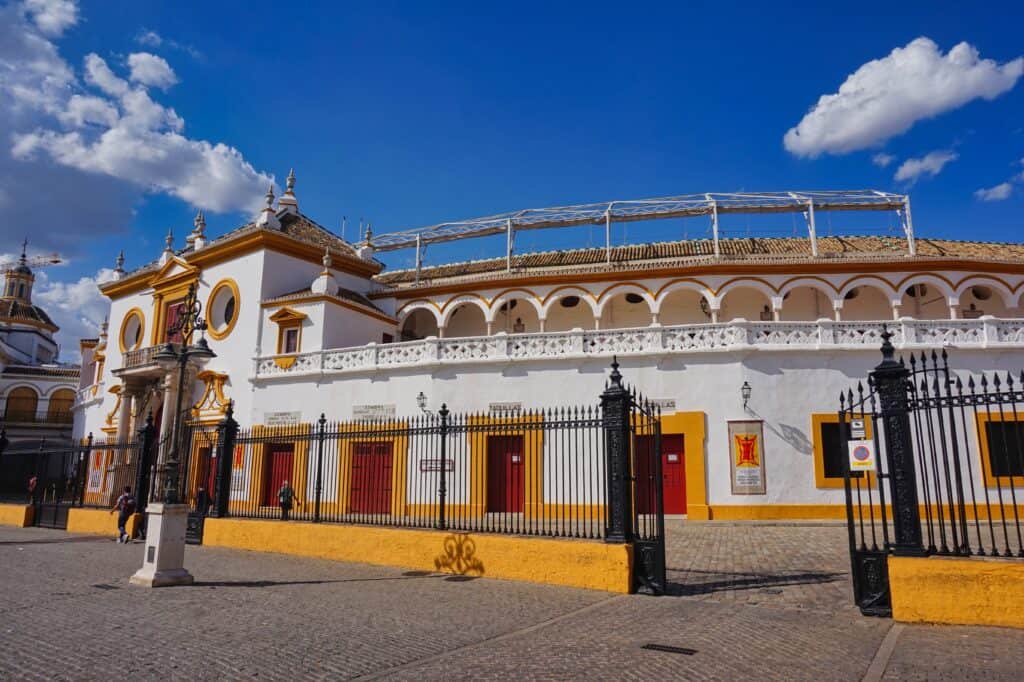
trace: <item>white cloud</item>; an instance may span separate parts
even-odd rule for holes
[[[872,156],[872,163],[877,166],[883,168],[888,167],[892,162],[896,160],[896,156],[885,153],[878,153]]]
[[[1005,200],[1012,194],[1012,185],[1008,182],[1004,182],[989,188],[984,188],[975,191],[974,195],[978,200],[988,202]]]
[[[23,7],[26,14],[30,16],[34,23],[43,34],[55,37],[60,36],[65,30],[78,22],[78,10],[77,3],[73,0],[24,0]]]
[[[135,42],[146,47],[157,48],[165,47],[185,52],[195,59],[201,59],[203,55],[200,51],[191,45],[185,44],[162,36],[155,31],[148,29],[142,29],[134,38]]]
[[[1013,88],[1024,71],[1024,56],[1001,65],[990,59],[981,59],[978,50],[967,42],[961,42],[944,54],[932,39],[920,37],[901,48],[896,48],[886,57],[868,62],[849,75],[836,93],[823,95],[797,125],[784,135],[784,147],[794,155],[814,158],[824,153],[843,154],[877,145],[908,130],[917,122],[957,108],[977,98],[991,100]]]
[[[130,70],[130,80],[148,86],[158,87],[165,90],[178,82],[178,78],[166,60],[158,56],[148,53],[134,53],[128,56],[128,63]]]
[[[906,181],[914,183],[924,175],[932,177],[938,175],[947,164],[957,159],[959,155],[954,152],[946,150],[936,150],[920,158],[910,158],[903,162],[898,168],[894,177],[895,181]]]
[[[103,268],[90,277],[82,277],[76,281],[66,282],[54,281],[49,278],[46,271],[36,271],[37,280],[33,292],[33,302],[41,306],[61,329],[55,337],[61,345],[61,361],[79,361],[78,339],[98,336],[102,321],[109,311],[109,301],[99,292],[98,285],[113,279],[112,269]]]
[[[167,88],[178,80],[172,68],[162,57],[142,52],[129,55],[127,77],[115,72],[104,58],[92,52],[83,59],[83,86],[53,44],[22,14],[0,6],[0,63],[12,67],[0,70],[0,94],[11,93],[9,109],[0,96],[0,128],[12,131],[8,138],[12,161],[22,163],[8,172],[0,165],[0,180],[26,174],[30,166],[40,176],[49,164],[116,179],[146,191],[169,194],[202,209],[220,212],[256,210],[261,204],[261,195],[273,177],[255,170],[237,149],[222,143],[188,138],[184,133],[185,122],[174,109],[153,100],[149,87]],[[34,192],[46,192],[51,183],[45,182],[32,187]],[[78,223],[74,218],[61,224]],[[0,164],[8,157],[0,153]]]

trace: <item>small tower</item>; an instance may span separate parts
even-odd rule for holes
[[[280,229],[281,226],[273,207],[274,198],[273,185],[270,185],[265,196],[266,201],[266,205],[262,210],[257,218],[256,223],[257,226],[269,229]]]
[[[116,266],[113,272],[113,276],[115,280],[119,280],[123,277],[125,273],[124,267],[125,259],[124,252],[125,251],[121,250],[118,255],[115,262]]]
[[[366,225],[365,233],[363,242],[357,249],[357,255],[364,260],[372,260],[374,255],[374,249],[371,242],[373,235],[369,221]]]
[[[5,281],[3,291],[3,298],[13,298],[25,303],[31,303],[31,297],[34,275],[27,264],[27,238],[23,243],[23,249],[17,265],[5,271]]]
[[[338,289],[338,284],[330,269],[332,264],[329,248],[325,248],[325,252],[322,260],[323,270],[311,285],[311,292],[318,294],[324,294],[333,295],[337,293]]]
[[[173,242],[173,229],[169,228],[168,232],[165,238],[165,247],[159,259],[159,264],[163,265],[174,257]]]
[[[281,211],[292,214],[298,214],[299,211],[297,199],[294,193],[294,188],[296,179],[293,168],[290,170],[286,180],[286,189],[283,195],[278,202],[278,206]]]
[[[204,213],[200,210],[199,210],[194,220],[194,228],[190,237],[192,241],[193,250],[199,250],[205,247],[206,243],[205,230],[206,225]]]

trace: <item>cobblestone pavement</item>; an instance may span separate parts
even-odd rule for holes
[[[849,604],[843,527],[669,523],[671,577],[676,597],[627,596],[490,579],[467,579],[393,569],[205,547],[187,549],[186,562],[198,581],[197,586],[151,590],[127,585],[127,577],[141,564],[143,545],[121,546],[108,539],[72,536],[56,530],[0,528],[0,679],[290,679],[572,679],[861,679],[893,624],[888,620],[863,618]],[[1018,679],[1024,660],[1024,633],[997,628],[903,627],[885,674],[892,679]],[[688,648],[692,654],[643,650],[646,642]]]

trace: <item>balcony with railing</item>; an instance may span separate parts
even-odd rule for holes
[[[135,373],[160,370],[158,363],[154,360],[154,356],[163,348],[164,344],[141,348],[125,352],[122,358],[122,365],[119,372],[128,372]],[[172,344],[176,351],[180,351],[180,344]]]
[[[48,413],[39,413],[35,410],[29,410],[9,409],[4,412],[0,421],[6,424],[26,424],[45,425],[49,424],[60,425],[67,425],[73,423],[73,414],[69,411],[52,411]]]
[[[451,338],[432,338],[398,343],[334,349],[284,356],[268,356],[255,359],[255,379],[290,376],[385,370],[389,368],[472,363],[502,363],[531,360],[578,359],[605,356],[655,355],[756,350],[776,351],[853,350],[878,349],[884,327],[893,333],[892,342],[900,349],[947,347],[976,348],[1024,348],[1024,320],[984,317],[979,319],[870,321],[756,322],[737,320],[725,323],[641,327],[637,328],[515,334]],[[290,362],[279,362],[285,356]]]

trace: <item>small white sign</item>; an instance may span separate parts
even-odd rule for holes
[[[850,434],[851,440],[858,440],[866,438],[865,419],[852,419],[850,422]]]
[[[677,454],[668,454],[667,457],[667,461],[671,463],[674,463],[679,461],[679,455]]]
[[[367,405],[353,405],[352,412],[353,420],[358,421],[385,420],[394,418],[396,413],[396,408],[394,404],[371,404]]]
[[[489,403],[489,412],[500,414],[518,414],[522,412],[522,402],[496,402],[494,403]]]
[[[876,463],[874,442],[868,440],[852,440],[848,442],[850,470],[851,472],[864,471],[876,471]]]
[[[285,426],[298,424],[301,418],[301,411],[282,411],[278,412],[264,412],[264,426]]]

